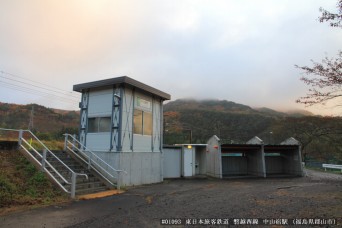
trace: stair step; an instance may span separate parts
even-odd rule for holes
[[[76,191],[79,190],[85,189],[89,189],[103,187],[108,187],[101,182],[99,181],[96,182],[80,183],[76,185]]]
[[[76,194],[79,195],[81,195],[93,193],[104,191],[106,191],[110,189],[107,187],[98,187],[96,188],[84,189],[76,190]]]
[[[87,180],[86,177],[82,176],[77,176],[76,181],[78,183],[87,183],[96,181],[100,181],[100,179],[89,173],[88,178]],[[71,180],[71,173],[59,172],[66,180],[70,182]],[[54,177],[62,182],[60,177],[55,171],[49,170],[49,171]]]
[[[109,188],[102,182],[100,178],[99,178],[93,174],[93,170],[87,170],[87,164],[84,164],[75,159],[67,153],[63,151],[52,151],[55,156],[47,152],[47,160],[50,165],[61,175],[69,182],[71,182],[71,176],[72,176],[71,172],[65,165],[67,165],[73,172],[87,175],[88,179],[83,176],[76,176],[76,194],[81,195],[95,193],[108,190]],[[70,192],[71,184],[66,184],[58,174],[48,165],[46,165],[46,168],[50,174]],[[43,159],[38,156],[35,152],[31,151],[31,153],[39,162]],[[44,153],[40,150],[41,155]],[[61,161],[65,164],[64,166]]]
[[[86,175],[93,177],[91,176],[95,176],[88,170],[84,169],[77,170],[79,169],[73,169],[71,168],[72,171],[78,174],[88,174]],[[60,173],[67,174],[65,175],[71,174],[71,171],[68,169],[64,167],[52,167]],[[46,169],[52,172],[54,172],[54,171],[50,166],[46,166]]]
[[[87,169],[88,171],[88,169],[82,166],[66,165],[75,172],[81,172],[81,171],[85,172]],[[57,164],[50,163],[52,167],[53,166],[56,170],[65,170],[63,169],[67,170],[67,167],[61,164],[55,165]]]

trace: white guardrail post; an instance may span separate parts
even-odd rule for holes
[[[71,181],[72,181],[71,184],[71,198],[75,198],[76,186],[76,173],[72,172]]]
[[[88,161],[88,170],[92,169],[91,168],[91,167],[92,153],[90,153]]]
[[[19,136],[18,141],[18,146],[20,147],[22,143],[23,131],[21,128],[19,131],[19,135],[18,138]]]
[[[42,170],[41,168],[42,172],[45,172],[45,168],[46,158],[47,151],[45,148],[43,151],[42,163],[41,167],[42,165]]]
[[[64,152],[65,151],[67,150],[68,136],[69,135],[65,134],[64,148]]]
[[[121,176],[121,172],[117,172],[117,189],[120,190]]]
[[[73,148],[79,148],[77,147],[76,146],[76,136],[74,133],[73,138],[73,143],[72,141]]]

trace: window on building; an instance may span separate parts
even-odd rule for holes
[[[109,117],[96,117],[94,118],[89,118],[88,121],[88,133],[109,132],[110,132],[111,120],[111,118]]]
[[[147,135],[152,135],[152,113],[136,109],[134,111],[134,134]]]
[[[152,135],[152,113],[147,112],[143,112],[143,135]]]

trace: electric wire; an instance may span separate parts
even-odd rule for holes
[[[2,87],[18,91],[35,95],[61,102],[66,103],[68,103],[74,105],[78,104],[80,97],[73,96],[72,94],[66,94],[65,92],[71,93],[69,91],[63,90],[56,87],[51,86],[41,83],[22,77],[7,72],[1,71],[0,72],[0,84],[2,84]],[[57,89],[55,90],[50,89],[40,86],[29,83],[19,80],[7,77],[6,76],[7,76],[18,77],[31,82],[49,87]],[[59,90],[64,92],[62,92],[56,91]],[[4,74],[6,75],[5,77]]]
[[[6,79],[9,80],[16,82],[18,82],[22,84],[27,85],[41,89],[46,90],[51,92],[60,93],[62,93],[55,90],[48,89],[43,87],[28,83],[23,82],[15,79],[7,78],[9,77],[0,76],[1,77]],[[74,98],[79,98],[77,97],[63,93],[61,94],[68,96],[72,96]],[[3,82],[7,83],[4,81],[3,81]]]
[[[2,77],[4,77],[3,75],[7,75],[12,77],[19,78],[23,79],[24,80],[28,81],[32,83],[33,81],[33,83],[49,87],[49,88],[53,88],[58,90],[61,91],[68,93],[69,97],[70,95],[76,98],[79,98],[78,93],[77,93],[73,91],[69,91],[65,90],[49,85],[39,82],[35,81],[31,79],[14,74],[1,70],[0,71],[0,72],[2,75]],[[39,86],[33,85],[34,86],[38,87]],[[49,89],[43,88],[44,89],[48,90]],[[60,93],[62,92],[54,91]],[[15,79],[11,79],[9,80],[13,80]],[[22,82],[20,83],[24,83],[26,82]],[[41,86],[40,88],[42,88]]]
[[[78,102],[74,100],[70,100],[64,97],[62,97],[55,95],[47,93],[29,88],[20,86],[6,82],[6,84],[3,84],[3,87],[10,89],[27,93],[40,96],[51,99],[60,101],[71,104],[77,104]],[[0,82],[0,83],[4,83],[5,82]]]

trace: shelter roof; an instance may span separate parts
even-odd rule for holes
[[[171,96],[168,94],[138,81],[131,78],[127,76],[123,76],[119,77],[90,82],[79,84],[74,85],[73,87],[73,91],[82,92],[82,91],[87,89],[98,88],[115,85],[127,85],[132,87],[137,88],[146,92],[156,95],[165,100],[170,100]]]
[[[262,145],[242,144],[222,144],[221,146],[221,150],[223,153],[226,152],[230,152],[247,151],[252,151],[261,149]]]

